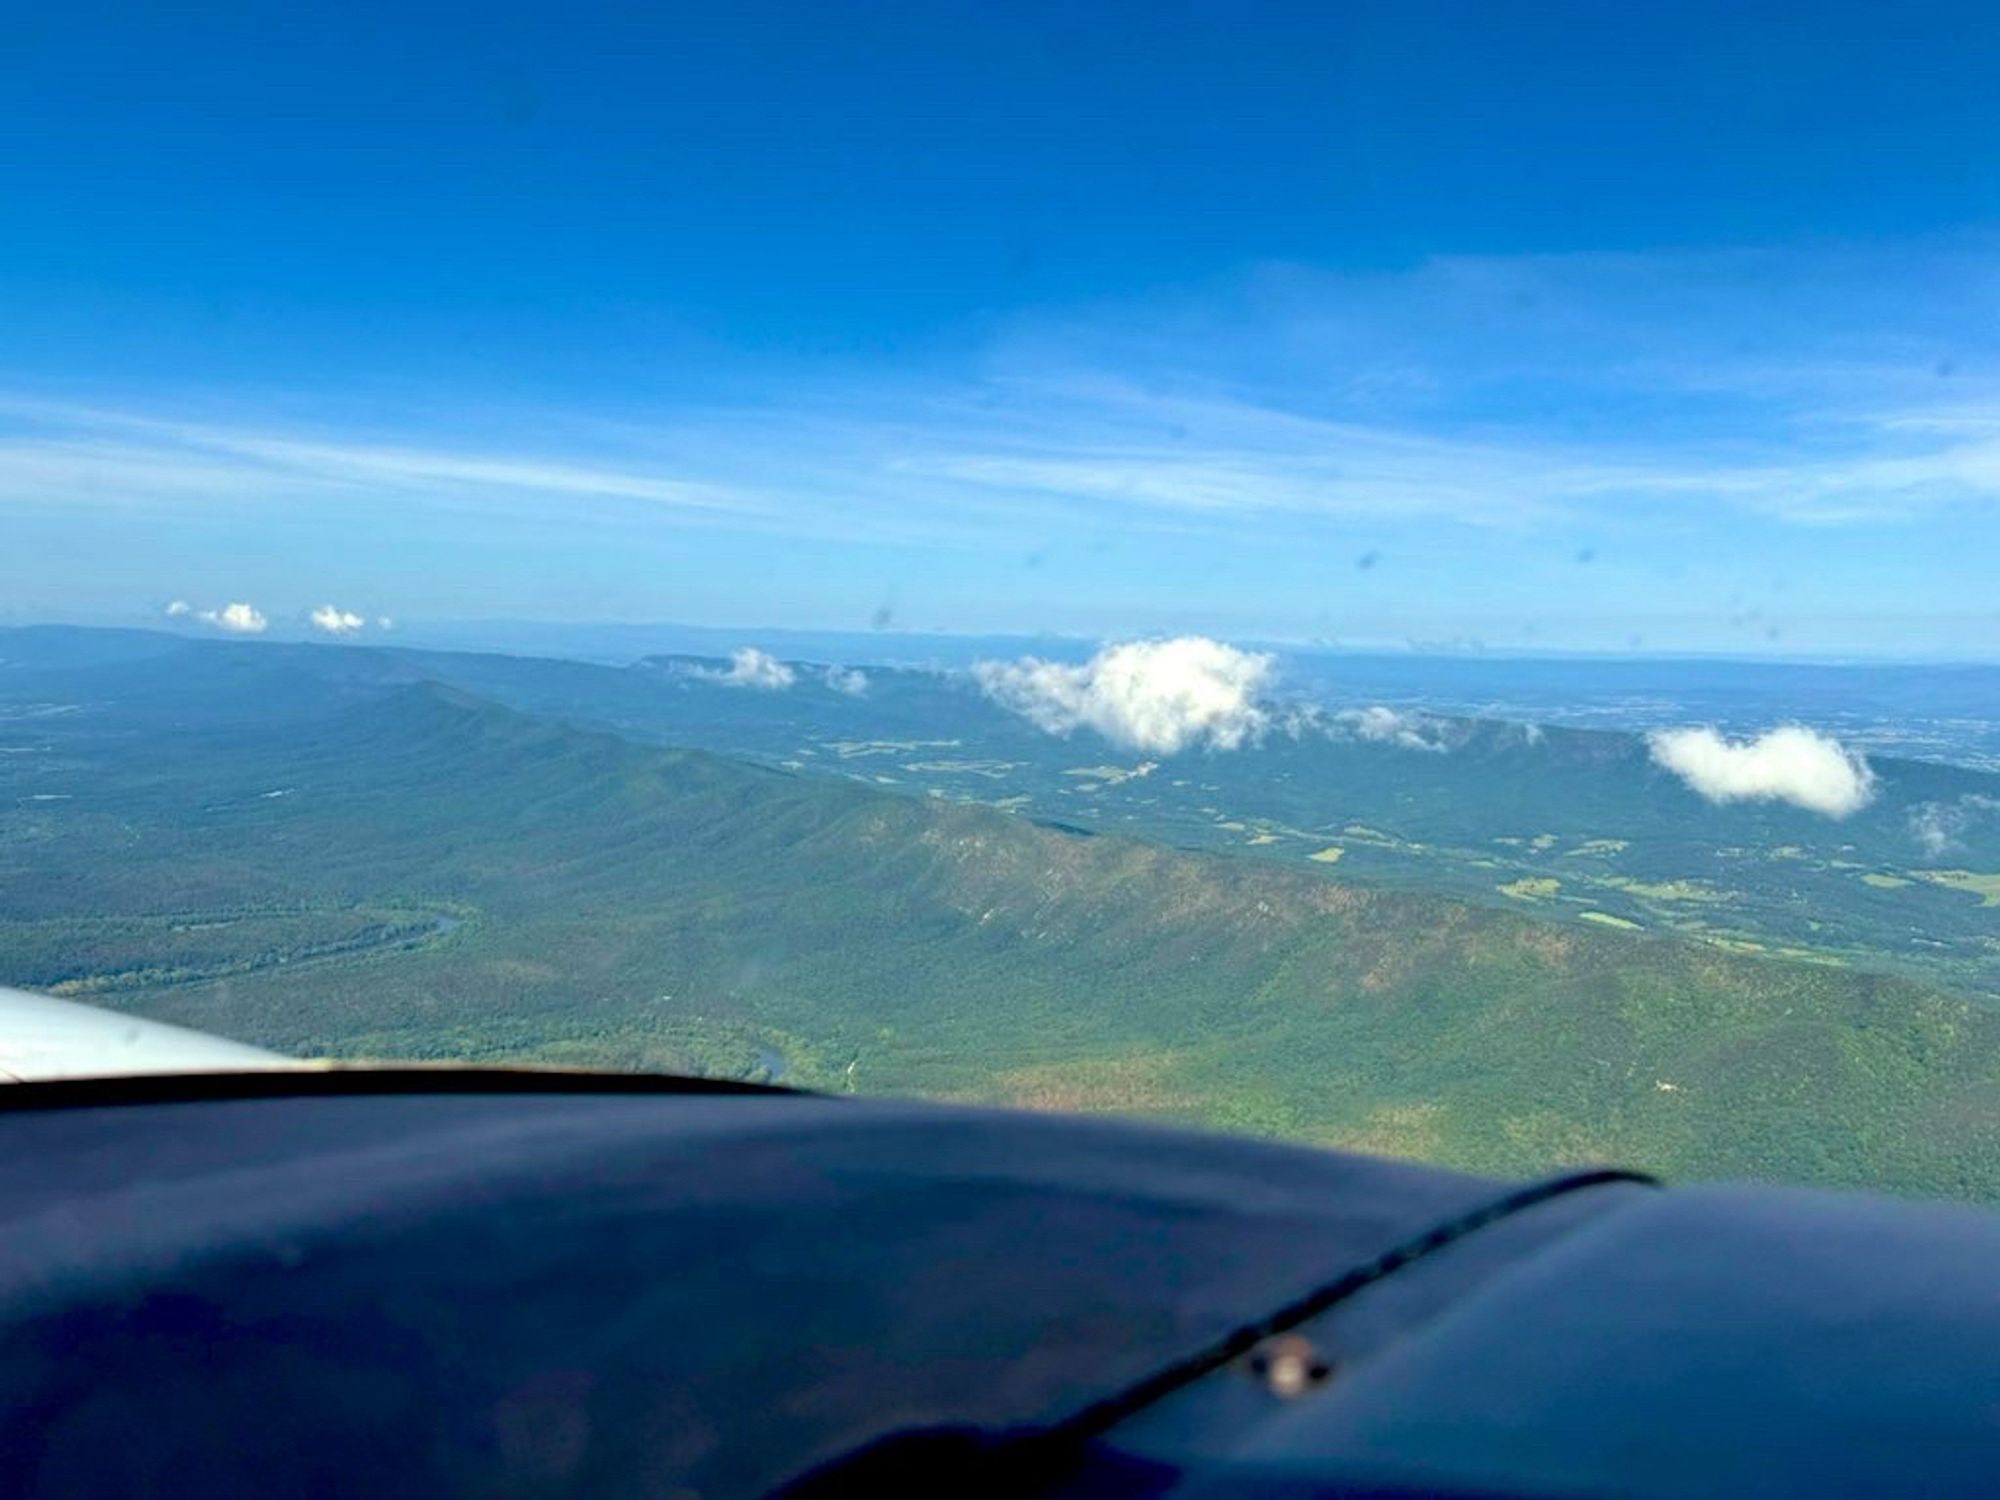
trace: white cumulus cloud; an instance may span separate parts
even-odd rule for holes
[[[852,696],[864,696],[868,690],[869,680],[866,674],[859,669],[835,665],[827,667],[823,675],[826,685],[838,692]]]
[[[991,699],[1050,733],[1064,736],[1083,726],[1124,747],[1168,755],[1199,745],[1228,751],[1262,735],[1271,719],[1259,700],[1274,668],[1272,656],[1241,651],[1202,636],[1129,642],[1105,647],[1080,666],[1030,657],[1014,662],[981,662],[974,667],[976,680]]]
[[[1749,740],[1728,741],[1711,728],[1686,728],[1656,732],[1648,737],[1652,759],[1710,802],[1781,801],[1833,818],[1844,818],[1867,804],[1874,795],[1875,777],[1864,758],[1831,738],[1800,726],[1783,726]]]
[[[170,618],[180,618],[188,616],[194,612],[190,603],[183,599],[175,599],[166,605],[164,611],[165,615]]]
[[[358,614],[342,610],[331,604],[325,604],[311,611],[309,619],[313,628],[327,634],[339,636],[349,635],[360,631],[366,623],[363,617]]]
[[[702,679],[730,686],[775,691],[791,688],[796,679],[795,670],[758,648],[745,646],[731,653],[731,665],[725,669],[695,669],[691,674]]]
[[[1334,717],[1360,740],[1428,752],[1443,752],[1449,748],[1444,736],[1445,726],[1423,715],[1405,713],[1379,704],[1362,709],[1344,711]]]
[[[217,609],[199,611],[197,618],[218,629],[238,634],[259,634],[266,630],[268,622],[265,616],[248,602],[231,602]]]

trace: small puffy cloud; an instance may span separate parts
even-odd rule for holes
[[[865,695],[869,686],[869,680],[866,674],[859,669],[835,665],[827,667],[823,675],[826,685],[837,692],[856,697]]]
[[[731,666],[726,669],[694,669],[691,675],[705,680],[730,686],[772,691],[784,690],[792,686],[796,679],[795,670],[756,647],[742,647],[731,653]]]
[[[355,613],[344,611],[331,604],[325,604],[311,611],[309,621],[313,628],[324,633],[337,636],[351,635],[360,631],[366,623],[363,617]]]
[[[175,599],[167,604],[164,609],[165,615],[170,618],[183,618],[193,614],[193,607],[189,602],[183,599]]]
[[[1444,736],[1446,726],[1422,715],[1406,713],[1380,705],[1356,710],[1347,710],[1335,715],[1335,722],[1344,727],[1356,738],[1366,741],[1426,752],[1443,752],[1449,748]]]
[[[1781,801],[1833,818],[1844,818],[1867,804],[1874,797],[1875,777],[1864,758],[1833,739],[1800,726],[1784,726],[1747,741],[1727,741],[1712,728],[1687,728],[1656,732],[1648,737],[1652,759],[1710,802]]]
[[[1960,847],[1964,836],[1977,824],[2000,817],[2000,798],[1978,793],[1968,793],[1951,802],[1924,802],[1912,808],[1908,816],[1910,833],[1927,857],[1937,859]]]
[[[246,602],[231,602],[216,610],[205,610],[198,612],[197,618],[216,628],[227,632],[243,634],[259,634],[267,629],[268,621],[260,611]]]
[[[395,628],[395,622],[393,618],[387,615],[378,616],[375,623],[377,628],[385,633]]]
[[[1015,662],[981,662],[974,667],[975,678],[990,698],[1051,734],[1066,735],[1083,726],[1124,747],[1167,755],[1200,745],[1229,751],[1261,736],[1271,719],[1259,699],[1274,669],[1272,656],[1241,651],[1200,636],[1162,640],[1129,642],[1105,647],[1080,666],[1027,657]]]

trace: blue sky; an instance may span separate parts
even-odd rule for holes
[[[1128,634],[1148,632],[1561,648],[2000,656],[2000,16],[1989,6],[1010,5],[414,7],[126,6],[33,4],[0,64],[14,140],[0,165],[0,617],[130,620],[249,601],[282,632],[329,602],[369,620],[486,617]]]

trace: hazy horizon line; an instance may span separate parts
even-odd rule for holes
[[[1644,648],[1530,646],[1459,641],[1303,638],[1184,629],[1129,630],[1096,633],[1017,629],[980,630],[905,626],[706,624],[670,619],[588,619],[511,616],[403,617],[392,627],[365,638],[332,638],[305,623],[276,618],[257,635],[235,635],[144,617],[91,615],[0,618],[0,629],[52,628],[139,631],[181,640],[245,645],[274,644],[426,649],[419,637],[428,632],[675,632],[732,639],[738,645],[802,638],[954,643],[1007,642],[1088,650],[1113,642],[1199,636],[1243,647],[1291,654],[1425,660],[1645,662],[1711,662],[1771,666],[1869,666],[2000,667],[2000,650],[1989,656],[1863,650],[1766,652],[1690,647]],[[534,652],[504,646],[456,647],[502,655],[530,655]],[[664,645],[654,655],[690,654]]]

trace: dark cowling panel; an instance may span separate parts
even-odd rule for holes
[[[485,1097],[290,1097],[0,1113],[0,1439],[6,1483],[61,1494],[210,1492],[756,1493],[891,1431],[941,1423],[1003,1428],[1052,1423],[1228,1333],[1235,1325],[1493,1195],[1494,1185],[1447,1172],[1119,1124],[789,1095],[604,1097],[522,1092]]]
[[[1578,1174],[1524,1187],[1391,1162],[1124,1124],[666,1081],[407,1072],[17,1086],[0,1106],[0,1488],[43,1495],[246,1494],[825,1494],[1390,1495],[1985,1493],[2000,1465],[2000,1218],[1969,1209],[1785,1190],[1652,1188],[1618,1174]]]
[[[1643,1195],[1507,1270],[1317,1400],[1297,1402],[1271,1418],[1234,1453],[1235,1481],[1322,1478],[1478,1493],[1687,1495],[1993,1495],[2000,1486],[2000,1217],[1966,1207],[1797,1190],[1729,1187]]]

